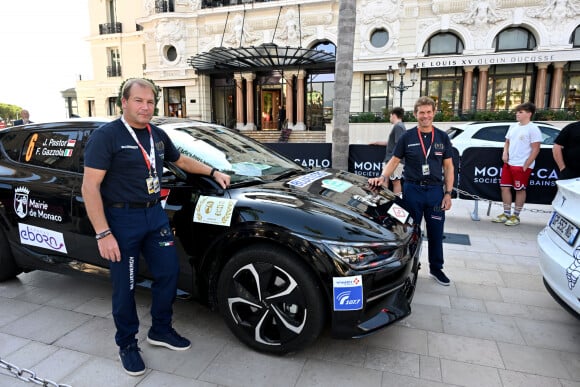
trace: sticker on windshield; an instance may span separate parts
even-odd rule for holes
[[[360,310],[363,306],[363,293],[362,278],[361,274],[356,276],[344,277],[333,277],[333,287],[334,309],[336,311]]]
[[[233,199],[218,198],[209,196],[200,196],[195,209],[193,219],[194,222],[224,226],[230,226],[233,210],[237,201]]]
[[[339,179],[326,179],[322,181],[322,187],[327,189],[341,193],[345,191],[351,187],[352,183]]]
[[[232,164],[232,168],[237,175],[246,176],[262,176],[262,171],[269,169],[271,166],[265,164],[245,162],[236,163]]]
[[[19,235],[21,244],[25,244],[55,251],[67,254],[66,246],[64,242],[64,238],[62,233],[47,229],[25,224],[19,223]]]
[[[386,212],[394,218],[400,222],[404,224],[406,223],[410,213],[398,205],[394,204],[389,208],[390,209]]]
[[[299,177],[288,182],[288,184],[295,187],[302,188],[306,186],[315,181],[327,176],[331,175],[331,173],[324,171],[317,171]]]

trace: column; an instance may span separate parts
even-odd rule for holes
[[[297,76],[297,93],[296,100],[297,120],[296,124],[293,129],[296,130],[305,130],[306,128],[304,123],[305,111],[305,103],[304,99],[305,85],[306,72],[303,70],[299,70]]]
[[[239,73],[234,75],[236,94],[236,129],[244,130],[243,97],[243,80],[242,75]]]
[[[553,62],[554,70],[550,95],[550,109],[560,109],[561,92],[563,77],[563,67],[568,62]]]
[[[246,114],[247,122],[245,126],[244,125],[244,130],[256,130],[255,120],[254,102],[254,98],[253,81],[256,77],[254,73],[245,73],[241,75],[246,81]]]
[[[294,81],[293,76],[296,74],[293,72],[285,72],[284,77],[286,81],[286,115],[288,122],[288,128],[294,128],[294,119],[293,112],[294,102],[293,85]]]
[[[472,110],[471,102],[472,92],[473,78],[473,74],[474,66],[465,66],[464,69],[463,97],[462,104],[462,109],[461,107],[462,112],[467,112]]]
[[[479,66],[479,74],[477,94],[476,109],[479,110],[485,110],[487,105],[486,106],[487,98],[487,90],[488,74],[489,66]]]
[[[543,109],[546,107],[545,104],[546,80],[548,63],[537,63],[538,70],[535,89],[535,98],[534,103],[537,109]]]

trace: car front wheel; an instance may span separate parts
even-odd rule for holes
[[[220,276],[218,287],[218,301],[220,310],[226,322],[236,337],[249,346],[259,351],[279,354],[283,354],[304,348],[317,338],[324,324],[324,302],[321,290],[316,279],[309,268],[295,256],[280,247],[260,245],[249,247],[236,253],[226,264]]]

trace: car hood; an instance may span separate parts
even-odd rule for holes
[[[411,231],[413,222],[407,211],[403,209],[401,200],[390,191],[382,189],[373,192],[368,185],[366,178],[347,172],[329,169],[312,172],[304,172],[279,181],[274,181],[259,185],[230,191],[231,196],[238,201],[236,207],[244,221],[257,221],[281,225],[303,236],[318,239],[327,239],[345,242],[370,242],[406,239]]]
[[[580,226],[580,178],[574,178],[576,179],[559,180],[557,181],[558,191],[552,203],[554,209],[575,224]]]

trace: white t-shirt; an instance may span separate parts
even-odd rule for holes
[[[533,123],[531,122],[525,125],[517,123],[511,125],[506,134],[506,139],[509,140],[509,150],[508,148],[509,155],[508,164],[512,166],[523,166],[530,155],[532,150],[531,144],[537,142],[542,142],[542,135],[540,129]],[[533,168],[535,164],[535,160],[534,160],[528,168]]]

